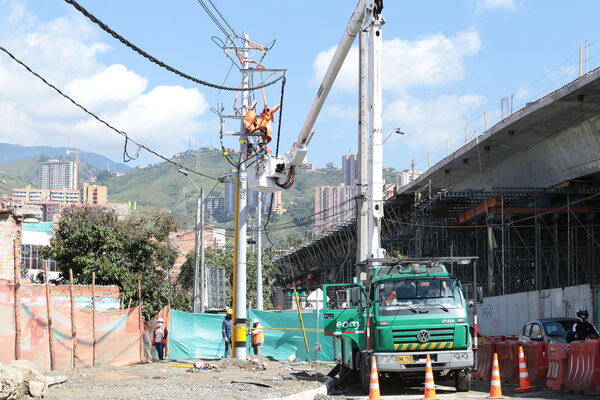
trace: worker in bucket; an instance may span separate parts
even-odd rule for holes
[[[255,355],[260,355],[260,349],[264,342],[264,337],[263,328],[260,324],[260,321],[256,318],[252,320],[253,326],[250,333],[251,333],[252,346]]]
[[[225,317],[222,323],[222,335],[225,346],[225,352],[224,356],[225,358],[229,357],[231,353],[232,339],[232,315],[233,313],[231,309],[227,309]]]
[[[159,358],[159,362],[164,361],[164,352],[168,337],[168,329],[164,325],[164,318],[158,318],[157,322],[157,326],[153,334],[153,339],[152,343],[156,350]]]
[[[600,336],[598,332],[593,324],[587,320],[589,316],[588,309],[582,308],[577,311],[576,315],[579,320],[573,324],[572,328],[567,334],[566,339],[568,343],[578,340],[585,340],[596,339],[600,338]]]

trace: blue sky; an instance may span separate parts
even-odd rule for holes
[[[427,168],[427,151],[434,162],[445,155],[447,142],[453,150],[464,143],[464,124],[471,138],[482,131],[484,109],[490,126],[499,119],[500,98],[513,96],[516,109],[578,76],[578,47],[589,40],[590,69],[600,64],[600,30],[597,23],[600,7],[598,1],[514,0],[399,1],[386,0],[384,14],[384,135],[399,126],[407,135],[390,138],[385,144],[384,165],[405,169],[414,157],[420,170]],[[153,65],[94,26],[62,0],[0,0],[0,43],[87,106],[140,141],[168,156],[187,148],[190,139],[199,145],[218,145],[218,121],[210,109],[219,100],[231,109],[233,96],[191,83]],[[277,38],[277,44],[264,60],[268,68],[288,68],[281,146],[286,151],[297,135],[318,87],[319,79],[356,3],[352,0],[252,2],[213,0],[238,32],[247,32],[253,41],[263,44]],[[211,39],[212,35],[224,37],[195,0],[162,1],[150,0],[108,1],[80,0],[81,4],[122,35],[160,59],[184,71],[211,82],[222,82],[231,64]],[[0,141],[28,145],[67,145],[104,153],[117,160],[123,144],[118,137],[58,97],[0,54]],[[339,166],[342,154],[356,150],[356,77],[351,65],[357,55],[354,48],[315,126],[317,133],[309,149],[308,161],[323,166],[330,161]],[[279,86],[266,91],[270,105],[278,102]],[[233,87],[239,85],[239,74],[233,70],[227,83]],[[159,161],[144,155],[138,162],[151,163]],[[235,146],[231,138],[225,144]]]

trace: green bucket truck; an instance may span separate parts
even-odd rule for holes
[[[371,363],[371,356],[375,356],[379,372],[386,375],[397,374],[404,380],[422,379],[425,373],[426,355],[430,355],[435,376],[453,378],[457,391],[469,391],[471,386],[471,373],[474,361],[467,306],[460,281],[448,270],[448,266],[459,268],[474,261],[473,257],[462,258],[452,257],[447,258],[412,258],[372,260],[363,264],[362,283],[324,285],[325,302],[324,307],[324,334],[333,338],[334,356],[342,372],[359,377],[363,391],[368,392]]]

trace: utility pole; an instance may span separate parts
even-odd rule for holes
[[[365,31],[361,30],[359,34],[359,110],[358,133],[358,171],[357,194],[358,198],[357,207],[357,239],[358,237],[356,260],[357,264],[368,258],[368,205],[367,198],[368,194],[367,190],[368,174],[368,133],[367,94],[368,59],[366,50],[367,34]],[[360,267],[357,265],[355,275],[360,280]]]
[[[205,260],[205,253],[204,218],[204,201],[203,190],[201,187],[200,192],[200,196],[201,200],[200,207],[200,225],[199,229],[200,235],[200,301],[199,312],[201,313],[205,312],[207,304],[207,299],[206,290],[207,286],[206,283]]]
[[[263,296],[262,273],[262,238],[261,234],[262,222],[262,192],[257,192],[257,215],[256,238],[256,263],[257,273],[256,280],[257,278],[256,287],[257,296],[256,305],[256,309],[263,310]],[[275,194],[271,194],[272,196]]]
[[[192,297],[193,312],[196,313],[200,312],[199,307],[198,289],[199,289],[198,281],[199,269],[199,257],[200,247],[199,228],[201,221],[201,215],[202,201],[201,197],[197,199],[196,221],[194,230],[195,232],[195,249],[193,281],[193,299]]]
[[[237,234],[236,287],[234,313],[235,319],[234,340],[234,354],[236,359],[246,360],[246,297],[247,293],[246,270],[247,228],[247,195],[248,191],[247,180],[247,175],[244,154],[247,150],[247,145],[248,137],[245,133],[245,128],[242,121],[240,131],[240,149],[242,157],[242,161],[239,167],[238,180],[239,189],[238,192],[238,229]],[[248,88],[249,86],[251,73],[248,69],[249,65],[248,60],[249,55],[248,48],[248,35],[244,33],[243,67],[242,72],[242,88]],[[242,110],[246,111],[249,106],[249,91],[242,91]]]
[[[382,33],[381,28],[384,23],[382,16],[378,14],[368,28],[369,39],[368,52],[369,56],[368,69],[369,113],[369,133],[370,137],[369,148],[369,180],[368,195],[369,199],[368,218],[368,257],[373,258],[384,258],[384,250],[381,246],[380,227],[383,216],[383,187],[382,115],[382,67],[381,63],[382,41]]]

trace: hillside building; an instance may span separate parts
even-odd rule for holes
[[[225,201],[223,197],[210,197],[203,200],[204,205],[204,210],[205,216],[211,218],[215,219],[220,220],[224,218],[226,214],[224,205]]]
[[[400,172],[398,172],[397,177],[397,181],[396,185],[398,189],[402,187],[407,185],[415,180],[424,173],[423,172],[416,170],[416,164],[414,160],[412,160],[411,165],[411,169]]]
[[[38,178],[39,188],[48,190],[59,189],[76,189],[76,178],[77,176],[75,168],[76,168],[75,163],[72,161],[48,160],[50,161],[40,162],[38,164]]]
[[[351,186],[355,185],[358,179],[358,154],[348,154],[342,156],[342,164],[343,186]]]
[[[315,233],[319,233],[336,226],[354,217],[356,208],[356,203],[354,199],[356,188],[352,186],[338,185],[340,186],[319,186],[315,188],[314,199],[314,213],[315,217],[314,226]]]
[[[107,204],[108,195],[106,186],[98,185],[91,185],[88,183],[84,183],[82,191],[82,203],[90,205],[100,205],[102,206]]]

